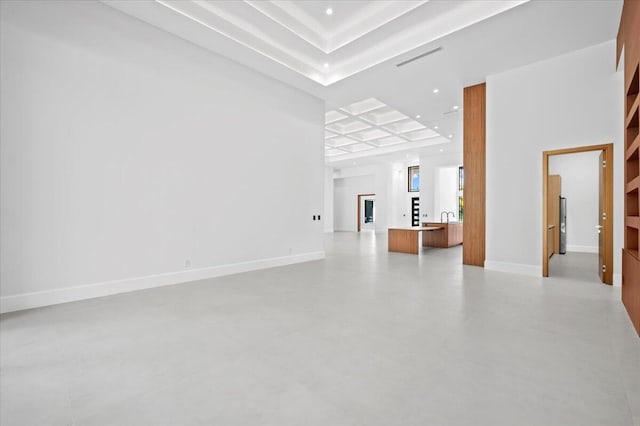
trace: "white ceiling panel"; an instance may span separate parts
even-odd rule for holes
[[[405,143],[406,145],[407,141],[407,140],[397,136],[390,136],[388,137],[379,139],[372,141],[368,143],[373,144],[379,147],[383,147],[388,146]]]
[[[412,141],[416,141],[441,136],[433,130],[429,129],[420,130],[404,133],[403,132],[402,136],[407,138]]]
[[[349,118],[351,119],[341,120],[342,121],[332,123],[326,126],[326,129],[332,132],[337,133],[342,135],[360,131],[370,128],[371,126],[365,122],[355,118]]]
[[[341,136],[333,138],[332,138],[325,141],[325,145],[332,147],[341,147],[343,146],[357,143],[358,141],[345,137]]]
[[[370,123],[378,125],[382,125],[402,120],[409,118],[408,117],[396,110],[387,106],[361,115],[360,118]]]
[[[333,110],[325,113],[325,124],[330,124],[330,123],[344,119],[348,117],[348,115],[338,111]]]
[[[353,115],[357,115],[374,110],[380,108],[387,106],[378,100],[374,98],[369,98],[364,100],[363,100],[341,108],[340,109],[349,113]]]
[[[357,144],[345,146],[343,149],[353,153],[354,152],[358,152],[362,151],[375,149],[375,147],[365,143],[357,143]]]
[[[332,148],[330,149],[326,149],[325,152],[325,156],[328,157],[335,157],[341,155],[347,154],[346,152],[339,149]]]
[[[421,129],[424,129],[426,126],[412,119],[408,119],[406,120],[400,121],[388,124],[382,127],[390,132],[397,133],[403,133]]]
[[[363,142],[372,140],[388,136],[391,134],[383,130],[376,128],[350,134],[350,137],[358,140]]]

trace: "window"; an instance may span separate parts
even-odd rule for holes
[[[408,192],[419,192],[420,180],[419,166],[412,166],[408,168]]]
[[[458,170],[458,217],[460,222],[463,222],[464,218],[464,169],[461,165]]]

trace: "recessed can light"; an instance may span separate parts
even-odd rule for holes
[[[444,150],[442,148],[438,151],[443,152]]]
[[[448,137],[449,138],[451,139],[453,136],[452,134],[449,134]]]
[[[436,130],[440,127],[436,125],[437,126],[432,127],[435,129],[433,130]]]
[[[326,70],[329,66],[329,63],[324,63],[323,65]]]
[[[454,110],[458,110],[460,108],[456,105],[455,105],[451,108]]]
[[[333,14],[333,9],[330,7],[326,9],[326,14],[330,16],[331,15]]]
[[[421,116],[422,115],[418,114],[415,116],[417,119],[421,118]]]
[[[439,91],[438,87],[437,89],[436,87],[434,90],[433,88],[433,93],[438,93]]]

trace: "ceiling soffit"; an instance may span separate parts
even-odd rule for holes
[[[483,1],[383,1],[357,2],[345,16],[333,15],[328,23],[325,16],[313,16],[323,12],[306,6],[311,3],[284,0],[266,1],[157,0],[148,2],[133,2],[118,0],[104,0],[107,4],[155,25],[202,45],[202,29],[209,31],[211,38],[222,36],[240,46],[269,59],[323,86],[328,86],[366,69],[517,6],[529,0]],[[239,54],[240,62],[248,62],[247,57]],[[340,3],[335,5],[338,12]]]

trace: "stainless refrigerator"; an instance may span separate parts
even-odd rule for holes
[[[566,209],[566,197],[560,197],[559,210],[559,224],[560,228],[559,231],[559,254],[566,254],[567,240]]]

